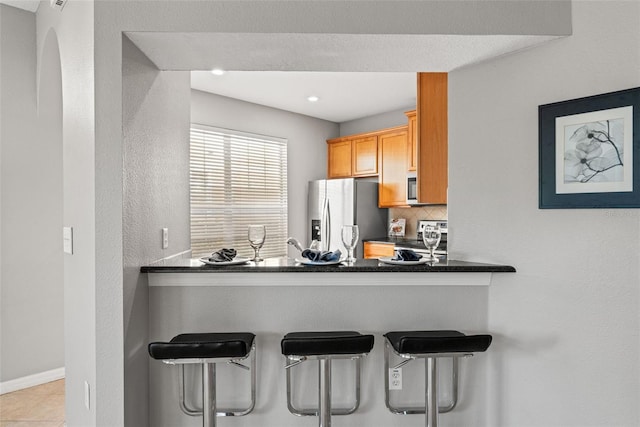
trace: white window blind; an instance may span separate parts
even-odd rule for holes
[[[192,256],[199,257],[208,255],[222,248],[235,248],[240,256],[253,257],[253,250],[249,245],[247,238],[248,224],[265,224],[267,236],[260,254],[263,258],[270,257],[287,256],[287,140],[192,124],[190,136],[190,194],[191,216],[191,240]]]

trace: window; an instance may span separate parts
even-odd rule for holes
[[[287,256],[287,140],[192,124],[190,136],[190,194],[191,216],[191,239],[192,257],[206,256],[222,248],[235,248],[239,256],[254,257],[247,239],[248,224],[264,224],[268,234],[259,255],[265,257]]]

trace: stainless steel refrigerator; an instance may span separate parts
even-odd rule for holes
[[[378,182],[359,180],[351,178],[346,179],[337,179],[310,181],[308,192],[307,223],[308,231],[307,238],[309,243],[313,240],[319,240],[321,249],[334,251],[339,248],[346,257],[346,251],[341,239],[341,229],[343,225],[359,225],[360,239],[354,253],[356,257],[361,258],[363,254],[363,240],[368,239],[385,237],[387,233],[388,209],[378,207]]]

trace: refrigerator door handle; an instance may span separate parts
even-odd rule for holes
[[[325,198],[323,205],[322,217],[321,224],[321,250],[329,250],[330,244],[330,220],[329,203],[329,199]]]

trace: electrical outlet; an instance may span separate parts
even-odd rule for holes
[[[169,241],[168,228],[162,228],[162,249],[167,249],[169,245]]]
[[[398,368],[394,369],[389,369],[389,390],[401,390],[402,388],[402,368]]]

